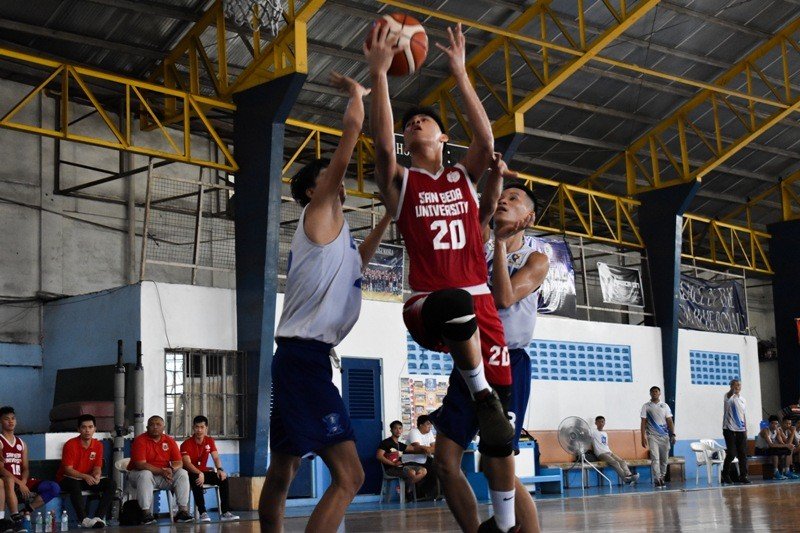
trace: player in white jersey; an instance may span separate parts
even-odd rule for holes
[[[651,467],[653,483],[656,488],[664,488],[666,484],[664,478],[667,473],[670,445],[675,443],[675,433],[672,413],[668,404],[660,401],[661,389],[657,385],[650,388],[650,401],[643,405],[641,411],[641,420],[642,446],[649,449],[651,460]]]
[[[330,352],[348,333],[358,318],[361,304],[361,270],[375,251],[391,219],[387,214],[357,250],[343,213],[344,192],[343,179],[362,128],[364,113],[363,97],[370,92],[353,80],[334,73],[331,81],[350,98],[344,117],[341,140],[329,163],[316,159],[292,178],[292,195],[304,207],[291,246],[283,311],[276,332],[277,349],[272,362],[272,406],[270,422],[270,461],[259,504],[261,531],[282,531],[288,490],[303,457],[318,454],[330,469],[332,482],[309,519],[306,530],[314,532],[333,532],[338,529],[347,507],[363,483],[364,474],[355,446],[353,429],[339,392],[332,382]]]
[[[745,400],[741,395],[741,382],[736,379],[730,381],[730,389],[724,396],[723,434],[727,449],[722,474],[722,484],[737,482],[745,484],[750,484],[747,474],[747,454],[746,443],[747,439],[746,406]],[[734,458],[738,458],[738,476],[733,476],[732,462]]]

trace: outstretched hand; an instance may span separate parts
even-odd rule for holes
[[[502,154],[499,152],[494,152],[492,161],[490,167],[491,178],[495,178],[499,177],[505,179],[514,179],[518,177],[518,173],[510,170],[505,162],[502,158]]]
[[[465,38],[460,21],[456,26],[455,31],[450,27],[447,28],[449,40],[449,46],[445,46],[438,42],[434,44],[448,56],[450,70],[453,75],[457,75],[466,73],[465,47]]]
[[[494,235],[495,241],[506,241],[521,231],[523,231],[531,225],[533,221],[534,213],[530,212],[525,218],[514,223],[514,224],[500,230],[495,229]]]
[[[400,35],[393,35],[389,28],[388,24],[381,24],[373,31],[369,46],[365,42],[363,46],[363,51],[368,63],[371,74],[378,74],[388,72],[397,49],[397,45]]]
[[[364,88],[360,83],[349,77],[343,75],[333,70],[330,74],[330,83],[343,93],[347,94],[352,98],[362,98],[370,93],[371,89]]]

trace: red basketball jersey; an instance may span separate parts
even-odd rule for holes
[[[12,444],[8,441],[0,434],[0,444],[2,444],[2,456],[5,469],[9,471],[16,478],[21,479],[22,475],[23,454],[25,447],[24,442],[17,436]]]
[[[410,260],[409,285],[415,292],[430,292],[441,289],[469,287],[486,284],[488,276],[484,257],[482,233],[479,219],[477,194],[464,167],[459,164],[441,169],[435,176],[424,170],[413,168],[405,170],[397,216],[397,225],[404,239]]]

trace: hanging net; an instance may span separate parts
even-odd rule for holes
[[[223,7],[226,18],[240,26],[248,25],[254,30],[269,29],[272,35],[276,35],[283,10],[281,0],[224,0]]]

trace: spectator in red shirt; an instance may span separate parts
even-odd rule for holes
[[[146,432],[136,437],[132,443],[128,478],[135,491],[137,500],[143,512],[142,524],[151,524],[156,522],[152,513],[153,491],[157,489],[169,489],[175,494],[179,509],[174,518],[174,522],[191,522],[193,518],[188,511],[189,496],[190,492],[188,474],[182,467],[181,455],[177,444],[174,439],[164,433],[164,419],[159,416],[151,416],[147,423]]]
[[[107,515],[114,497],[116,489],[113,479],[109,477],[101,477],[102,473],[104,448],[101,442],[93,438],[96,430],[96,418],[89,413],[78,417],[78,428],[80,435],[67,441],[63,447],[61,463],[56,478],[64,492],[69,493],[71,502],[74,508],[80,525],[84,528],[102,528],[106,525],[104,520]],[[88,518],[81,491],[89,491],[95,493],[100,493],[100,501],[95,518]]]
[[[216,485],[220,487],[220,520],[225,521],[237,520],[240,518],[230,512],[227,476],[221,464],[220,458],[213,439],[207,435],[208,429],[208,419],[201,415],[193,418],[193,435],[183,442],[180,447],[184,467],[188,472],[190,485],[200,517],[200,522],[210,522],[210,518],[206,510],[204,496],[203,485]],[[207,466],[210,455],[216,468],[216,472]]]

